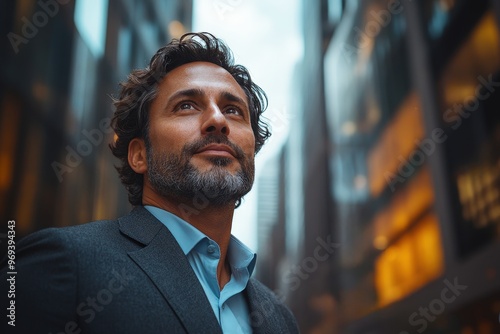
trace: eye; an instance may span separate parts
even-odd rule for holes
[[[192,104],[188,103],[182,103],[181,105],[180,103],[179,109],[193,109],[193,108]]]
[[[240,115],[242,115],[241,111],[238,108],[234,107],[230,107],[225,110],[226,115],[227,114]]]
[[[190,110],[195,109],[193,103],[189,102],[181,102],[176,106],[175,111],[184,110]]]

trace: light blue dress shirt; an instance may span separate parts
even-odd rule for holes
[[[182,249],[200,282],[211,305],[214,313],[224,333],[252,333],[249,315],[249,309],[243,293],[255,266],[256,256],[253,252],[236,238],[231,235],[227,256],[231,269],[231,277],[229,282],[220,290],[217,278],[217,268],[220,257],[220,249],[218,244],[193,226],[175,215],[162,209],[151,206],[144,207],[168,228]]]

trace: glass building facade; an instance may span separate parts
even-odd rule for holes
[[[292,125],[290,141],[284,148],[282,161],[284,222],[276,221],[286,239],[284,249],[292,240],[295,250],[291,252],[273,251],[283,255],[272,270],[280,273],[273,282],[276,289],[281,290],[297,315],[302,331],[308,333],[493,333],[499,332],[500,294],[500,139],[500,7],[496,1],[427,0],[423,1],[394,1],[378,0],[356,1],[327,0],[303,4],[305,57],[301,68],[302,84],[297,90],[300,125]],[[290,212],[301,215],[290,220]]]
[[[77,1],[24,1],[2,1],[0,17],[3,45],[0,51],[1,66],[0,73],[0,209],[2,222],[15,218],[17,238],[44,227],[72,225],[99,219],[116,217],[130,210],[126,193],[114,168],[116,162],[107,146],[114,139],[110,121],[113,112],[111,96],[118,92],[118,82],[125,80],[131,69],[145,67],[156,50],[191,27],[192,1],[141,1],[137,0]]]

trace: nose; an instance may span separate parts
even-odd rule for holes
[[[214,105],[207,109],[204,113],[204,119],[202,127],[202,134],[222,134],[228,136],[230,132],[229,125],[227,120],[225,116],[218,106]]]

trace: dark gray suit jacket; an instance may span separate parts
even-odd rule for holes
[[[15,293],[15,327],[8,325],[6,317],[2,315],[1,333],[222,333],[217,321],[201,286],[185,255],[169,230],[143,207],[136,207],[131,213],[117,220],[101,221],[65,228],[51,228],[37,232],[25,238],[17,245]],[[251,323],[255,333],[298,333],[297,325],[292,314],[274,295],[271,291],[252,278],[248,283],[245,293],[251,315]],[[2,265],[0,284],[2,304],[1,309],[6,313],[7,270],[5,261]]]

